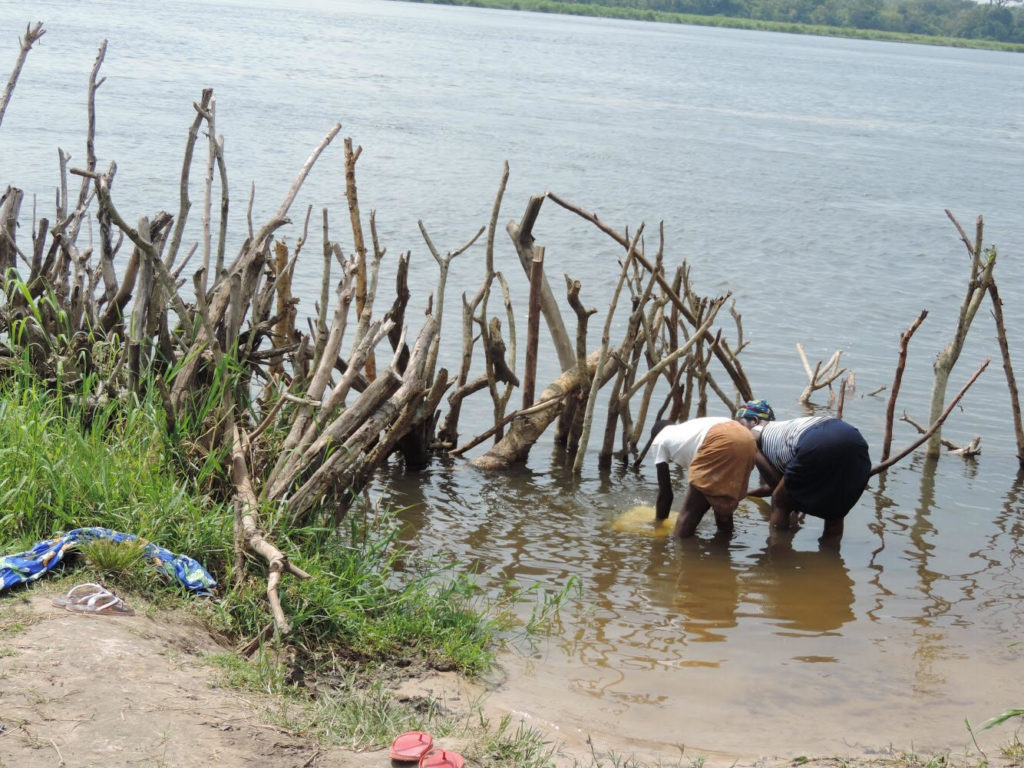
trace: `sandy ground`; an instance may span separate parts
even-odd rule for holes
[[[337,747],[323,747],[292,735],[266,722],[263,714],[274,707],[270,699],[217,686],[218,672],[203,657],[226,650],[200,627],[184,619],[138,610],[134,616],[99,616],[69,612],[52,604],[51,595],[39,590],[0,597],[0,768],[169,766],[214,764],[224,767],[294,768],[392,766],[386,748],[357,752]],[[480,693],[455,677],[440,675],[408,682],[402,694],[441,697],[449,707],[467,704]],[[557,758],[558,767],[591,765],[581,745],[566,745]],[[844,766],[892,761],[864,755],[846,759],[803,762],[807,766]],[[722,765],[768,768],[785,764],[770,758],[738,760],[733,756]],[[466,744],[446,743],[447,749],[464,749]],[[621,754],[631,754],[625,744]]]
[[[27,625],[23,631],[9,632],[0,641],[0,767],[9,768],[120,766],[218,765],[227,768],[258,765],[273,768],[351,767],[390,765],[386,751],[358,753],[339,749],[327,749],[293,737],[260,719],[269,701],[216,686],[217,671],[202,659],[206,654],[224,652],[206,631],[179,618],[166,619],[138,612],[133,616],[104,616],[73,613],[53,605],[49,596],[34,590],[27,598],[6,596],[0,604],[0,627],[19,619]]]

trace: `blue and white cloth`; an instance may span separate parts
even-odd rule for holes
[[[60,536],[38,542],[30,550],[17,554],[0,557],[0,592],[15,585],[36,580],[53,569],[63,560],[66,553],[80,543],[98,539],[107,539],[117,542],[135,542],[138,538],[135,534],[123,533],[100,527],[86,527],[72,530]],[[145,558],[159,573],[179,583],[197,595],[211,596],[218,584],[200,563],[186,555],[175,554],[151,542],[146,541],[143,550]]]

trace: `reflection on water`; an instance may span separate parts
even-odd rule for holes
[[[679,542],[678,570],[675,582],[676,590],[672,602],[673,608],[680,613],[684,636],[688,642],[717,642],[726,640],[728,630],[736,627],[740,595],[740,579],[739,570],[730,553],[730,535],[717,532],[709,539],[691,538]]]
[[[840,554],[833,549],[796,550],[791,535],[772,535],[761,549],[752,553],[733,546],[730,534],[716,533],[708,539],[695,538],[678,542],[676,589],[670,607],[679,614],[679,621],[686,643],[727,641],[732,634],[742,634],[746,622],[762,622],[773,627],[778,636],[820,636],[837,633],[842,626],[854,619],[854,584]]]
[[[779,635],[823,635],[836,634],[842,626],[854,619],[854,583],[840,553],[832,548],[826,547],[814,550],[796,550],[793,546],[793,537],[782,531],[782,535],[772,535],[764,549],[754,557],[745,585],[745,599],[759,610],[763,619],[776,624]]]
[[[692,691],[701,691],[701,711],[690,719],[688,743],[726,750],[756,743],[782,750],[796,743],[832,750],[887,742],[943,745],[965,717],[977,722],[1020,700],[1007,664],[1020,670],[1024,653],[1016,643],[1022,635],[1024,479],[1007,481],[997,461],[969,466],[945,456],[938,461],[916,458],[873,481],[850,517],[841,551],[819,547],[815,525],[785,535],[769,535],[764,502],[748,499],[738,509],[734,533],[722,534],[707,520],[694,538],[680,542],[615,524],[653,500],[655,485],[651,468],[575,477],[557,462],[533,461],[529,466],[498,474],[482,473],[462,462],[434,466],[413,477],[393,464],[380,479],[403,511],[405,541],[414,548],[450,551],[496,589],[509,579],[558,587],[577,576],[583,588],[582,599],[562,612],[557,631],[547,642],[515,648],[504,661],[506,681],[495,695],[506,705],[547,723],[612,732],[625,721],[636,738],[648,745],[660,743]],[[724,736],[715,724],[732,717],[751,717],[745,736]],[[809,736],[795,725],[805,715],[827,713],[821,733]],[[750,695],[751,687],[773,689],[773,711],[767,714]],[[897,710],[903,714],[895,719],[881,713]]]

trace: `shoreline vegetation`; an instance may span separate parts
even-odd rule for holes
[[[865,28],[767,20],[725,15],[705,15],[590,3],[564,2],[557,0],[403,0],[414,3],[458,6],[638,21],[787,33],[794,34],[961,48],[1014,52],[1024,52],[1024,43],[893,31]]]
[[[398,529],[394,515],[386,509],[363,508],[336,531],[305,529],[288,531],[287,538],[299,564],[314,578],[286,582],[281,598],[291,612],[292,630],[285,640],[267,624],[264,576],[234,559],[231,503],[215,501],[189,469],[190,453],[167,429],[161,402],[152,397],[109,403],[99,410],[83,407],[88,397],[56,397],[20,365],[0,380],[0,444],[6,460],[0,465],[2,556],[28,550],[34,542],[83,524],[129,532],[177,552],[188,552],[219,578],[221,585],[211,599],[190,596],[181,586],[160,576],[142,556],[139,546],[99,539],[79,545],[65,555],[64,564],[37,581],[0,592],[0,657],[14,653],[7,645],[25,627],[22,604],[36,594],[58,595],[83,582],[97,582],[149,613],[170,615],[182,610],[234,651],[208,657],[228,686],[280,697],[281,706],[266,716],[289,733],[326,745],[378,749],[404,730],[429,729],[437,735],[457,734],[468,740],[480,765],[503,765],[495,756],[512,753],[525,756],[524,766],[545,766],[552,750],[536,730],[488,721],[476,707],[454,712],[441,700],[403,698],[394,690],[400,681],[446,670],[476,681],[492,667],[501,644],[519,636],[541,634],[570,590],[555,595],[509,585],[501,596],[484,596],[457,563],[408,556],[396,539]],[[532,618],[524,624],[513,617],[513,603],[533,602]],[[8,751],[16,737],[6,733]]]

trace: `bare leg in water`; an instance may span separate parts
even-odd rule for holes
[[[838,548],[840,544],[844,531],[844,518],[825,520],[823,534],[819,539],[819,545],[832,548],[830,547]]]
[[[785,485],[785,479],[783,478],[772,493],[772,509],[770,519],[770,527],[777,530],[788,530],[792,527],[791,518],[794,511],[794,505],[791,497]],[[819,540],[820,545],[831,547],[839,547],[844,531],[844,518],[825,519],[823,533]]]
[[[704,515],[709,508],[713,509],[716,521],[716,525],[719,532],[731,532],[733,528],[733,514],[738,506],[738,501],[722,497],[714,497],[710,499],[702,492],[692,486],[688,486],[674,531],[675,537],[686,538],[693,536]]]

